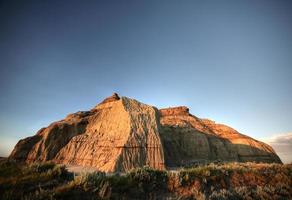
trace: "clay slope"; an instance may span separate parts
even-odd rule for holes
[[[63,120],[54,123],[38,132],[35,136],[27,138],[18,142],[10,157],[17,160],[29,162],[52,160],[58,163],[72,164],[95,167],[100,170],[108,172],[119,171],[127,171],[133,168],[147,165],[159,169],[164,169],[164,156],[158,130],[157,111],[154,107],[146,105],[125,97],[117,98],[114,102],[113,97],[109,97],[90,111],[77,113],[69,115]]]
[[[159,110],[154,107],[147,105],[126,97],[119,97],[116,93],[112,96],[107,98],[90,111],[83,111],[68,115],[65,119],[51,124],[46,128],[41,129],[35,136],[29,137],[19,141],[10,156],[10,158],[20,161],[31,162],[52,160],[57,163],[70,164],[94,167],[99,170],[107,172],[122,171],[127,171],[133,168],[140,167],[147,165],[157,169],[161,169],[202,162],[214,161],[219,159],[223,161],[247,161],[270,162],[281,162],[271,147],[263,143],[241,134],[229,127],[215,123],[209,120],[203,120],[191,115],[186,107],[182,107],[163,109]]]
[[[201,119],[194,116],[189,113],[189,109],[186,107],[174,107],[176,108],[160,109],[161,117],[160,116],[161,129],[160,134],[163,142],[165,155],[166,165],[170,167],[193,164],[198,162],[221,161],[232,161],[245,162],[249,161],[262,162],[272,162],[281,163],[281,161],[274,151],[269,145],[242,134],[231,128],[225,125],[217,124],[213,121],[205,119]]]

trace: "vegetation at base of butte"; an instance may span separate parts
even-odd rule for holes
[[[127,173],[123,174],[116,173],[112,174],[102,172],[84,173],[76,175],[66,170],[65,166],[55,164],[50,162],[31,164],[21,164],[10,161],[2,161],[0,165],[0,199],[104,199],[210,199],[292,199],[292,165],[270,164],[242,163],[209,164],[201,166],[168,171],[157,170],[146,167],[135,169]]]

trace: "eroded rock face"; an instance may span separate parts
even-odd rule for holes
[[[262,162],[272,162],[281,163],[281,161],[272,148],[268,145],[238,132],[230,127],[221,124],[217,124],[213,121],[205,119],[198,118],[188,113],[182,114],[175,108],[169,108],[169,112],[165,111],[168,109],[162,109],[160,121],[161,125],[160,135],[162,139],[164,147],[166,165],[175,167],[176,166],[190,164],[200,162],[217,161],[215,160],[245,162],[249,161]],[[162,113],[176,113],[171,115]]]
[[[11,159],[28,162],[44,161],[51,160],[58,163],[78,165],[92,167],[105,172],[125,171],[146,165],[158,169],[164,169],[170,167],[175,167],[196,162],[217,160],[228,161],[248,161],[281,162],[271,147],[261,142],[239,133],[235,130],[224,125],[218,124],[212,121],[198,118],[190,114],[188,108],[183,106],[158,110],[154,107],[147,105],[126,97],[119,97],[116,93],[106,99],[95,107],[90,111],[84,111],[70,114],[63,120],[53,123],[46,128],[41,129],[36,135],[19,141],[10,156]]]
[[[185,106],[181,106],[177,107],[169,108],[161,109],[159,110],[160,114],[162,117],[167,116],[177,116],[186,115],[190,115],[189,112],[189,108],[188,108]]]
[[[52,160],[58,163],[71,164],[94,167],[102,171],[110,172],[117,171],[127,171],[133,168],[140,167],[147,165],[159,169],[164,169],[164,154],[158,130],[159,126],[159,122],[157,116],[157,110],[155,108],[126,97],[116,98],[114,94],[112,97],[106,99],[90,111],[73,113],[69,115],[63,120],[56,122],[45,128],[40,130],[37,135],[20,141],[12,152],[10,157],[14,159],[28,162]]]

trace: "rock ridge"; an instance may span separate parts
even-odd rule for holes
[[[174,107],[164,108],[159,110],[162,117],[163,116],[169,116],[173,115],[171,116],[180,115],[190,115],[189,110],[189,108],[185,106],[177,106],[179,107]]]
[[[112,102],[120,100],[120,98],[118,94],[117,93],[113,93],[110,97],[108,97],[101,102],[100,104],[109,103],[107,102]]]

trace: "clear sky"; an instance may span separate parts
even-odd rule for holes
[[[69,113],[89,109],[106,97],[115,92],[158,107],[185,105],[189,107],[192,114],[204,118],[209,118],[233,127],[243,133],[256,138],[269,138],[292,131],[292,1],[254,1],[215,1],[169,1],[96,1],[66,1],[54,0],[18,1],[0,1],[0,156],[7,155],[19,139],[35,134],[38,129],[63,118]]]

